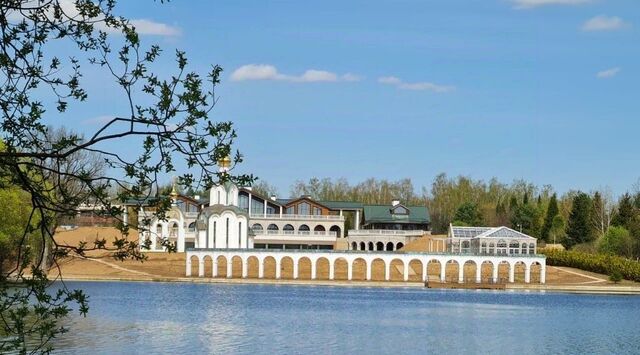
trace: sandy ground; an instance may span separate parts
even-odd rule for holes
[[[423,287],[420,262],[414,261],[409,266],[409,283],[402,280],[402,265],[397,261],[391,264],[391,282],[384,281],[384,267],[382,263],[373,262],[372,281],[365,281],[365,263],[361,260],[355,261],[353,269],[353,281],[347,281],[347,264],[343,260],[335,263],[335,281],[328,281],[328,263],[317,262],[317,280],[311,280],[311,262],[300,261],[299,270],[299,279],[293,281],[293,268],[292,261],[284,259],[281,266],[281,280],[275,280],[275,261],[269,258],[265,262],[265,279],[257,279],[258,270],[257,259],[249,259],[248,279],[241,279],[242,270],[239,258],[232,260],[232,277],[228,279],[226,274],[227,264],[223,257],[218,260],[218,278],[212,278],[212,263],[209,259],[205,264],[205,278],[185,278],[185,253],[148,253],[148,261],[116,261],[103,252],[90,252],[90,258],[70,257],[59,262],[58,267],[51,268],[50,277],[57,277],[61,273],[65,279],[171,281],[210,282],[235,282],[335,284],[381,286],[395,286],[399,285]],[[553,290],[572,292],[640,293],[640,284],[628,281],[624,281],[617,284],[608,281],[607,276],[570,268],[547,266],[546,285],[538,285],[539,270],[533,269],[531,284],[524,284],[524,268],[516,268],[516,283],[507,286],[514,289]],[[57,241],[75,245],[82,240],[90,244],[97,237],[110,241],[119,234],[113,228],[80,228],[73,231],[67,231],[56,233]],[[447,265],[446,272],[448,282],[456,282],[458,275],[457,265]],[[439,264],[429,264],[427,273],[429,280],[439,280]],[[420,246],[428,246],[428,238],[407,244],[406,248],[412,251],[421,251]],[[472,282],[475,277],[475,265],[465,265],[464,276]],[[499,278],[507,280],[509,270],[504,266],[499,266]],[[481,271],[483,280],[491,278],[491,270],[484,266]],[[197,276],[197,262],[192,264],[192,274]],[[137,238],[137,234],[133,233],[130,238]]]

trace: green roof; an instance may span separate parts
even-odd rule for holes
[[[430,223],[430,217],[427,208],[423,206],[409,206],[399,205],[409,210],[409,214],[392,214],[391,211],[394,207],[387,205],[363,205],[364,213],[364,224],[375,223],[406,223],[425,224]]]

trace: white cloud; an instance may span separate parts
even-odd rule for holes
[[[181,35],[181,31],[179,28],[147,19],[130,19],[130,24],[134,26],[139,34],[144,35],[173,36],[177,36]],[[80,14],[76,7],[75,0],[59,0],[58,4],[65,15],[71,18],[80,18]],[[98,21],[104,18],[101,14],[93,18],[90,19],[97,22],[95,24],[96,28],[109,33],[120,33],[120,31],[106,26],[103,22]],[[19,11],[9,11],[8,16],[8,20],[12,22],[18,22],[23,20],[24,16]],[[31,4],[36,5],[41,5],[36,0],[31,0],[22,5],[26,6]],[[48,14],[53,15],[53,6],[48,7]]]
[[[334,82],[343,81],[352,82],[362,80],[359,76],[349,73],[339,76],[338,74],[328,71],[312,69],[306,70],[303,74],[298,76],[292,75],[286,75],[279,72],[275,66],[267,64],[248,64],[240,67],[233,71],[231,75],[231,81],[261,80],[275,80],[293,82]]]
[[[529,9],[542,6],[553,5],[578,5],[588,3],[593,0],[511,0],[514,4],[516,9]]]
[[[597,78],[604,79],[610,78],[616,76],[621,70],[621,68],[617,67],[613,67],[615,68],[610,68],[605,70],[599,71],[596,75]]]
[[[582,31],[604,31],[617,30],[629,26],[629,25],[619,17],[615,16],[610,16],[600,15],[592,18],[586,21],[582,26]]]
[[[383,84],[395,86],[400,89],[406,90],[427,91],[431,91],[441,93],[449,92],[455,90],[455,86],[445,85],[440,85],[428,82],[421,82],[409,83],[405,82],[395,76],[379,77],[378,82]]]
[[[180,29],[166,24],[145,19],[134,19],[129,22],[136,28],[136,30],[139,34],[146,35],[171,36],[178,36],[182,33]]]

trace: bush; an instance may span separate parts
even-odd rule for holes
[[[572,267],[588,271],[607,275],[611,275],[616,271],[625,279],[640,282],[640,262],[617,256],[604,254],[593,254],[576,251],[542,250],[540,252],[546,255],[547,259],[547,265],[556,266],[563,266]]]
[[[623,279],[623,278],[620,272],[616,270],[617,271],[613,271],[609,277],[609,280],[617,284],[619,282]]]

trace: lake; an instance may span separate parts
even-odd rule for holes
[[[87,319],[74,315],[69,321],[70,332],[55,340],[56,353],[74,354],[235,353],[437,353],[533,354],[546,353],[565,353],[570,354],[603,353],[623,354],[640,352],[640,297],[562,294],[556,293],[452,290],[433,290],[417,288],[391,288],[175,283],[107,282],[67,282],[69,288],[82,288],[90,297],[90,311]]]

